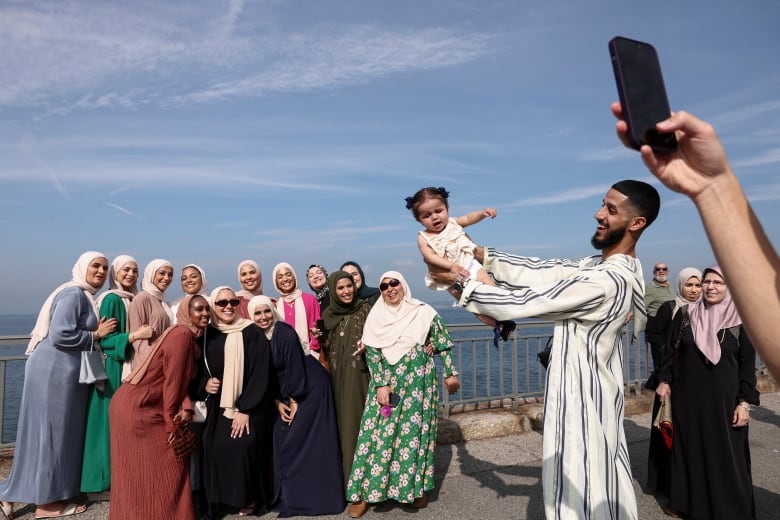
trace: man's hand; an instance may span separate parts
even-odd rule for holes
[[[650,146],[643,145],[640,150],[643,161],[650,171],[665,185],[674,191],[685,194],[695,201],[715,180],[726,177],[732,173],[724,150],[713,127],[709,124],[683,111],[678,111],[666,120],[658,123],[655,127],[662,132],[674,132],[678,142],[678,150],[670,153],[654,153]],[[611,105],[612,112],[618,120],[616,127],[618,136],[625,145],[629,146],[627,140],[627,124],[622,118],[622,112],[619,101]]]

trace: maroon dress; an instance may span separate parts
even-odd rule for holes
[[[193,370],[194,336],[186,326],[180,325],[171,330],[152,359],[144,377],[137,385],[123,383],[112,398],[109,412],[111,437],[111,475],[110,520],[148,518],[162,518],[176,520],[193,520],[195,516],[193,507],[189,475],[189,457],[182,461],[176,460],[173,450],[167,443],[169,434],[173,429],[173,417],[178,413],[185,398]]]

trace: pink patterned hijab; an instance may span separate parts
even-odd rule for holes
[[[726,293],[724,299],[718,304],[709,304],[703,299],[689,306],[690,322],[695,342],[700,351],[714,364],[719,363],[721,356],[721,350],[718,333],[723,330],[743,323],[726,285]],[[715,265],[704,270],[702,281],[709,271],[715,273],[726,281],[719,266]]]

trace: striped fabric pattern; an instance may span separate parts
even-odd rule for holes
[[[539,259],[512,255],[488,249],[484,268],[495,278],[498,288],[469,281],[460,302],[467,310],[503,320],[537,317],[556,321],[545,396],[543,455],[543,487],[546,518],[551,519],[636,519],[637,511],[628,453],[623,426],[624,407],[622,349],[622,330],[629,312],[633,310],[641,329],[645,313],[643,301],[644,285],[641,265],[638,259],[617,253],[604,260],[598,255],[577,261]]]

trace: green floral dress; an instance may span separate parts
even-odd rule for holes
[[[347,500],[352,502],[365,501],[375,503],[390,499],[403,503],[410,503],[434,487],[434,453],[438,413],[438,384],[433,356],[426,354],[421,345],[417,345],[394,366],[386,362],[380,350],[367,346],[366,358],[372,379],[369,388],[346,494]],[[429,335],[436,351],[441,353],[446,378],[454,371],[450,351],[452,343],[442,319],[437,315],[432,322]],[[384,417],[376,397],[376,387],[389,386],[401,399],[388,419]]]

